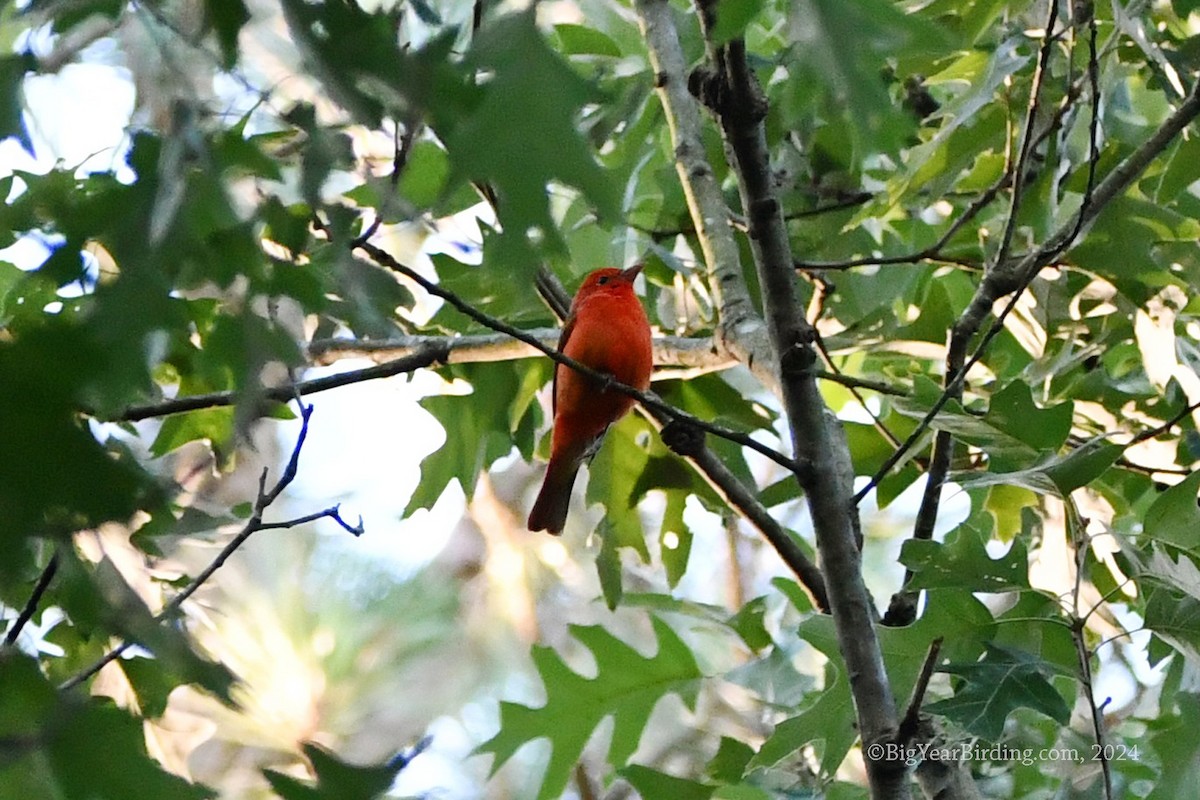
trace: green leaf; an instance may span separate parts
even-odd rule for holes
[[[780,577],[771,579],[771,584],[782,593],[796,610],[803,614],[814,610],[814,606],[811,598],[807,591],[794,580]]]
[[[165,711],[169,695],[179,684],[159,660],[150,658],[135,657],[117,660],[136,696],[140,712],[147,718],[155,719],[161,717]]]
[[[734,783],[741,780],[750,761],[755,753],[752,747],[742,741],[726,736],[722,736],[717,752],[705,767],[706,774],[718,781],[726,783]]]
[[[788,65],[793,79],[788,83],[797,92],[809,92],[814,85],[829,93],[828,106],[835,108],[853,108],[855,113],[845,116],[846,128],[838,127],[836,135],[853,144],[857,155],[879,150],[890,152],[899,147],[905,135],[915,125],[911,119],[895,109],[880,73],[885,57],[907,47],[929,47],[939,40],[938,32],[917,15],[905,14],[892,3],[881,0],[847,3],[836,0],[804,0],[789,6],[789,22],[793,27],[792,40],[800,43],[791,49],[796,63]]]
[[[449,175],[449,161],[445,150],[432,141],[420,141],[413,146],[403,170],[398,187],[399,192],[418,208],[427,208],[432,206],[444,193]]]
[[[1146,594],[1146,600],[1143,612],[1144,626],[1173,648],[1186,656],[1193,663],[1200,663],[1200,599],[1160,586],[1154,586]],[[1161,660],[1161,656],[1156,656],[1153,645],[1149,649],[1151,666]]]
[[[996,539],[1003,542],[1009,542],[1022,531],[1024,526],[1023,515],[1024,509],[1035,506],[1037,502],[1037,494],[1025,488],[1004,483],[995,483],[988,488],[984,508],[992,517]]]
[[[499,235],[485,228],[484,237],[483,264],[479,265],[465,264],[447,255],[433,255],[432,260],[437,270],[439,286],[469,300],[474,307],[512,324],[549,322],[549,313],[534,289],[537,267],[535,263],[530,262],[507,269],[498,262],[495,249],[500,241]],[[448,303],[442,306],[431,322],[453,332],[477,331],[484,327],[468,318]]]
[[[944,544],[928,540],[909,539],[903,546],[899,561],[914,572],[913,588],[960,588],[981,592],[1001,592],[1028,589],[1028,556],[1025,544],[1019,537],[1014,539],[1005,555],[995,560],[989,557],[983,535],[974,525],[964,523],[948,534]]]
[[[215,31],[222,56],[222,65],[227,69],[233,67],[238,62],[238,35],[244,25],[250,21],[250,15],[243,0],[204,0],[205,26]]]
[[[592,55],[619,58],[622,54],[620,48],[612,38],[597,28],[576,24],[562,23],[554,26],[554,31],[557,49],[565,55]]]
[[[15,342],[0,342],[0,420],[0,453],[0,539],[6,549],[30,533],[67,532],[113,520],[125,520],[155,492],[143,469],[126,458],[114,458],[79,420],[77,410],[88,387],[107,379],[105,370],[112,362],[82,330],[59,324],[49,324]]]
[[[742,37],[747,26],[762,10],[765,4],[765,0],[720,0],[716,8],[716,23],[710,36],[715,44],[722,44],[732,39]]]
[[[520,250],[527,246],[527,232],[535,228],[553,248],[560,249],[561,241],[549,212],[547,187],[553,180],[580,189],[607,219],[615,219],[620,205],[617,191],[576,129],[576,118],[584,105],[600,99],[593,87],[584,82],[545,42],[538,31],[532,12],[506,16],[481,29],[467,56],[463,69],[491,73],[491,79],[480,86],[481,97],[468,113],[452,122],[454,127],[434,121],[450,155],[452,170],[450,185],[463,178],[492,183],[500,195],[499,218],[507,236]]]
[[[1195,471],[1181,482],[1163,492],[1147,510],[1143,524],[1146,535],[1153,540],[1172,544],[1191,550],[1200,548],[1200,509],[1197,498],[1200,490],[1200,471]]]
[[[1193,557],[1187,554],[1180,554],[1178,560],[1174,559],[1164,547],[1152,544],[1150,558],[1131,556],[1137,560],[1144,576],[1165,584],[1195,599],[1200,601],[1200,570]]]
[[[469,395],[440,395],[423,398],[419,404],[439,422],[447,434],[445,443],[422,461],[420,480],[404,511],[406,518],[419,509],[431,508],[451,481],[456,479],[468,497],[472,495],[480,472],[512,451],[514,433],[527,438],[526,447],[532,447],[533,428],[540,415],[540,407],[526,402],[515,427],[512,420],[511,403],[519,401],[523,375],[526,371],[543,369],[540,365],[515,362],[456,366],[447,370],[448,376],[469,380],[473,390]]]
[[[773,640],[765,625],[764,618],[767,608],[765,597],[758,597],[744,604],[740,610],[730,619],[730,623],[746,645],[752,650],[759,651],[771,645]]]
[[[344,761],[331,751],[318,744],[307,742],[301,747],[317,778],[316,784],[310,784],[270,769],[263,770],[264,774],[274,790],[286,800],[371,800],[387,793],[399,772],[408,764],[406,759],[393,759],[385,764],[371,765],[355,765]]]
[[[1041,468],[1056,486],[1061,495],[1065,497],[1076,489],[1091,483],[1108,469],[1124,452],[1125,447],[1104,441],[1103,436],[1097,438],[1073,449],[1064,456],[1052,459]]]
[[[23,81],[26,73],[37,69],[37,60],[30,52],[0,56],[0,140],[14,136],[31,158],[35,155],[32,142],[26,129],[23,117]]]
[[[1046,662],[1027,653],[990,643],[982,660],[972,663],[959,663],[942,666],[941,671],[962,677],[966,682],[956,690],[954,697],[925,705],[926,710],[953,719],[971,732],[993,742],[1000,741],[1008,714],[1020,707],[1032,708],[1065,726],[1069,720],[1071,709],[1047,679],[1058,671]]]
[[[546,702],[539,709],[502,701],[500,731],[476,749],[477,753],[493,753],[492,774],[523,745],[538,738],[549,738],[552,746],[551,756],[537,799],[546,800],[561,795],[586,744],[596,727],[608,716],[615,718],[607,761],[620,769],[637,748],[643,730],[655,705],[665,694],[676,693],[691,708],[699,680],[703,676],[690,649],[664,621],[651,617],[659,651],[647,658],[599,626],[571,626],[571,634],[591,652],[596,662],[596,676],[588,679],[570,670],[557,654],[547,647],[534,647],[533,660],[545,688]]]
[[[312,65],[312,70],[319,74],[324,88],[334,100],[353,113],[357,120],[376,128],[380,126],[386,107],[400,105],[389,85],[406,75],[410,60],[400,49],[396,33],[399,26],[399,11],[393,8],[368,12],[356,3],[338,2],[315,4],[297,0],[284,0],[282,6],[288,29],[297,46]]]
[[[668,585],[672,588],[676,587],[686,571],[691,551],[693,536],[688,526],[684,523],[683,514],[688,494],[684,491],[667,491],[667,502],[659,537],[661,558],[667,575]]]
[[[777,724],[750,763],[751,768],[772,766],[795,753],[810,742],[823,741],[823,747],[819,749],[821,775],[833,776],[857,737],[854,708],[844,667],[839,659],[826,664],[823,688],[817,694],[816,700],[797,714]]]
[[[1155,718],[1147,721],[1149,746],[1156,752],[1163,769],[1153,782],[1154,788],[1147,796],[1147,800],[1170,800],[1188,796],[1195,789],[1197,772],[1200,768],[1200,742],[1192,733],[1200,723],[1200,696],[1190,692],[1177,692],[1174,697],[1179,709],[1177,714],[1161,713]]]
[[[1039,452],[1025,442],[993,424],[989,419],[977,417],[967,413],[958,402],[951,400],[936,415],[931,424],[934,429],[951,433],[955,438],[983,449],[989,456],[993,469],[998,472],[1007,472],[1029,464],[1037,459]],[[926,415],[929,406],[919,397],[911,400],[907,398],[893,398],[893,407],[898,413],[913,419],[921,419]]]
[[[108,558],[101,559],[92,572],[76,558],[61,557],[58,578],[64,585],[60,603],[75,624],[119,635],[123,640],[135,642],[150,651],[177,684],[196,684],[224,702],[230,702],[230,692],[236,678],[223,664],[211,661],[196,652],[182,630],[155,619],[144,603]],[[133,667],[134,674],[148,678],[145,686],[147,699],[153,708],[163,690],[164,675],[156,675],[151,679],[141,667]]]
[[[1106,443],[1102,436],[1073,449],[1065,455],[1056,455],[1029,468],[956,476],[955,480],[965,488],[974,488],[1004,485],[1023,488],[1042,495],[1064,496],[1080,486],[1088,484],[1108,469],[1124,451],[1123,446]]]
[[[710,800],[718,787],[712,785],[674,776],[649,767],[637,764],[631,764],[617,772],[625,780],[646,800]]]
[[[150,447],[151,454],[156,457],[161,457],[192,441],[206,441],[216,450],[222,449],[232,438],[234,427],[234,410],[231,406],[222,408],[203,409],[185,414],[172,415],[163,420],[156,437]],[[185,396],[192,393],[188,392],[180,395]]]
[[[769,430],[777,416],[760,404],[747,399],[745,395],[716,372],[687,379],[656,382],[655,389],[666,402],[684,409],[701,418],[714,421],[746,431]]]
[[[1033,401],[1031,388],[1027,382],[1020,380],[1012,382],[998,392],[992,395],[985,419],[1000,430],[1013,436],[1036,450],[1056,450],[1064,444],[1070,432],[1073,416],[1074,404],[1068,401],[1043,409],[1038,407]]]
[[[215,792],[166,772],[147,752],[142,721],[115,707],[107,698],[86,698],[57,693],[41,673],[35,660],[10,649],[0,652],[0,685],[4,686],[5,702],[0,705],[0,740],[4,741],[4,758],[0,760],[0,800],[34,797],[52,797],[67,800],[122,800],[133,797],[166,797],[187,800],[215,797]]]
[[[611,537],[615,547],[628,547],[634,549],[645,563],[650,557],[641,522],[636,509],[637,496],[635,490],[640,476],[649,463],[649,447],[655,435],[649,423],[635,415],[629,415],[610,428],[600,449],[588,468],[588,483],[585,497],[589,503],[600,503],[605,507],[604,534],[606,540]]]
[[[753,768],[777,764],[810,742],[825,741],[819,757],[821,774],[835,774],[857,737],[857,721],[836,632],[829,616],[820,616],[805,620],[798,629],[801,637],[828,657],[824,686],[813,694],[817,698],[798,715],[779,723],[750,764]],[[982,633],[992,621],[987,609],[968,593],[950,590],[932,590],[925,614],[918,622],[905,628],[884,628],[879,631],[881,649],[890,681],[898,697],[910,692],[933,638],[944,637],[943,652],[953,657],[972,657],[982,649]]]

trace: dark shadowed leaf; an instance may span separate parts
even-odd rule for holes
[[[940,669],[945,672],[962,677],[965,681],[952,698],[928,704],[926,710],[954,720],[971,732],[993,742],[998,741],[1003,733],[1005,720],[1012,711],[1020,707],[1031,708],[1065,725],[1070,718],[1070,708],[1048,679],[1059,671],[1053,666],[1025,652],[990,644],[983,659],[977,662],[949,664]]]

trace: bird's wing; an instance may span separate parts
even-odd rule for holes
[[[558,353],[563,353],[574,328],[576,319],[575,315],[571,314],[566,320],[563,328],[560,337],[557,347]],[[554,369],[552,385],[552,419],[556,415],[557,397],[557,383],[560,364],[556,363]]]

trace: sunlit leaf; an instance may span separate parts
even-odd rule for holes
[[[501,704],[500,731],[475,751],[494,754],[493,773],[524,744],[538,738],[549,738],[552,746],[551,757],[537,797],[541,800],[557,797],[566,785],[575,764],[596,727],[610,714],[615,720],[607,761],[615,767],[623,767],[636,748],[651,712],[659,700],[668,693],[678,694],[689,707],[694,701],[697,682],[702,675],[688,646],[661,620],[652,618],[658,649],[656,654],[647,658],[600,626],[571,626],[572,635],[591,652],[596,662],[596,676],[590,679],[571,671],[551,648],[535,647],[533,659],[546,691],[546,703],[538,709],[507,702]]]

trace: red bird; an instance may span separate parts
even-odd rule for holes
[[[624,270],[604,267],[589,274],[576,294],[558,344],[560,352],[596,370],[610,374],[617,381],[644,391],[649,385],[654,360],[648,319],[632,286],[642,268],[640,264]],[[631,410],[634,398],[603,386],[571,368],[561,364],[556,367],[553,392],[553,426],[551,455],[543,484],[528,520],[528,529],[560,534],[565,524],[573,485],[580,466],[595,453],[607,428]]]

